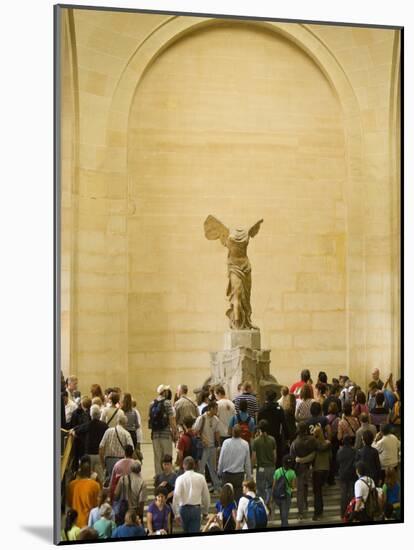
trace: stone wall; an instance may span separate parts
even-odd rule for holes
[[[67,76],[64,81],[63,119],[80,121],[62,134],[62,151],[72,151],[71,161],[62,164],[62,184],[66,188],[61,242],[66,244],[62,277],[71,281],[62,313],[69,321],[61,325],[69,356],[63,367],[79,375],[83,391],[93,382],[129,389],[145,409],[158,383],[198,385],[209,375],[209,352],[221,349],[225,329],[226,250],[216,241],[206,241],[203,232],[204,218],[211,213],[228,225],[251,225],[263,217],[264,225],[248,247],[253,270],[253,319],[262,331],[262,347],[271,349],[271,371],[282,384],[294,381],[300,369],[326,370],[330,376],[348,372],[362,384],[373,366],[399,373],[399,290],[398,143],[396,139],[398,112],[398,36],[396,31],[279,23],[269,25],[143,14],[62,10],[67,24]]]

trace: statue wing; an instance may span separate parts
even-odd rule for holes
[[[209,215],[206,219],[204,223],[204,229],[205,235],[208,240],[213,240],[220,239],[223,245],[225,244],[230,232],[228,228],[218,220],[218,219],[211,215]]]
[[[261,225],[264,220],[262,219],[261,219],[249,229],[248,233],[249,235],[249,237],[253,238],[259,231]]]

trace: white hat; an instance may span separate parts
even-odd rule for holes
[[[169,390],[170,390],[170,386],[162,384],[157,387],[157,392],[158,394],[162,394],[164,391]]]

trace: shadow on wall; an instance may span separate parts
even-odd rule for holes
[[[53,526],[29,526],[25,525],[20,527],[28,533],[33,535],[40,540],[45,541],[49,543],[53,543]]]

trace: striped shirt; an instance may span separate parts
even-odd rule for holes
[[[247,411],[249,415],[255,418],[258,411],[259,410],[257,398],[252,394],[243,392],[243,393],[235,397],[233,401],[234,405],[235,405],[236,413],[239,413],[240,409],[240,400],[247,400]]]
[[[297,422],[309,420],[311,417],[310,409],[312,404],[315,400],[313,399],[309,399],[303,400],[301,399],[297,399],[296,406],[295,418]]]

